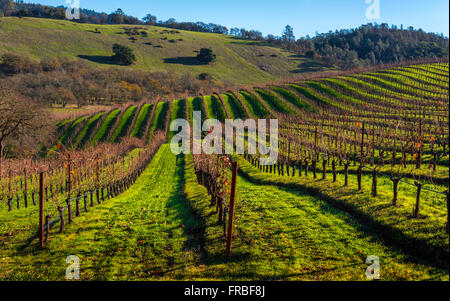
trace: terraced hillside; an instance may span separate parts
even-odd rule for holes
[[[116,140],[128,133],[133,137],[142,135],[149,126],[149,135],[156,130],[166,131],[166,118],[174,119],[184,115],[186,109],[191,121],[193,110],[201,111],[203,120],[210,118],[216,118],[222,121],[228,117],[235,118],[264,118],[272,116],[290,115],[295,116],[308,112],[332,112],[349,116],[360,122],[369,121],[371,117],[381,118],[386,122],[407,113],[416,112],[416,118],[421,114],[427,118],[427,123],[433,122],[433,115],[436,121],[442,122],[446,118],[448,90],[448,76],[446,72],[448,64],[439,64],[435,65],[424,65],[398,68],[374,73],[323,79],[261,88],[257,88],[253,91],[238,91],[173,101],[172,112],[168,112],[170,106],[168,102],[160,102],[155,105],[154,113],[152,104],[138,107],[134,106],[123,110],[116,109],[101,116],[83,116],[76,119],[63,121],[58,125],[61,133],[60,142],[66,144],[78,136],[78,131],[87,131],[98,118],[97,132],[90,138],[95,142],[108,139]],[[137,117],[133,129],[129,128],[134,117]],[[382,78],[393,78],[389,82]],[[184,105],[185,100],[187,108]]]
[[[39,250],[34,242],[22,243],[36,232],[32,214],[37,207],[7,209],[6,205],[17,198],[4,198],[0,205],[0,218],[6,221],[0,235],[0,279],[64,279],[64,267],[56,264],[75,251],[86,265],[81,276],[85,280],[366,280],[366,258],[372,254],[380,258],[381,280],[449,280],[448,191],[449,178],[448,109],[449,63],[405,67],[371,73],[351,75],[249,89],[144,105],[135,105],[59,123],[60,141],[76,147],[96,143],[101,140],[117,141],[129,134],[150,143],[156,135],[167,132],[166,142],[174,135],[166,130],[171,120],[188,117],[191,121],[193,110],[201,110],[204,118],[278,118],[280,122],[279,161],[273,166],[259,165],[261,154],[232,155],[239,168],[232,254],[226,257],[223,231],[225,224],[218,222],[209,188],[201,185],[203,156],[172,154],[168,144],[163,145],[137,181],[125,191],[91,208],[68,225],[64,233],[53,232],[45,250]],[[0,182],[6,197],[14,187],[8,190],[8,178]],[[247,137],[247,144],[255,137]],[[18,183],[15,191],[21,191]]]
[[[448,125],[448,74],[445,78],[448,63],[386,70],[369,75],[363,74],[258,88],[253,91],[228,92],[223,94],[177,100],[171,102],[160,102],[155,105],[131,106],[125,109],[115,109],[108,113],[101,113],[91,116],[86,116],[60,123],[60,143],[70,145],[71,140],[75,142],[73,146],[86,145],[106,140],[117,141],[127,133],[134,137],[150,139],[155,131],[166,132],[170,121],[188,115],[191,121],[193,110],[201,110],[203,120],[216,117],[221,121],[228,117],[235,118],[278,116],[282,121],[287,120],[285,116],[292,116],[296,124],[295,130],[302,138],[292,138],[291,153],[296,147],[294,140],[300,145],[310,138],[319,127],[319,143],[329,143],[339,133],[346,136],[335,142],[334,146],[348,144],[352,153],[349,158],[340,157],[339,161],[347,160],[358,161],[361,124],[365,124],[367,149],[366,161],[382,172],[392,174],[394,169],[396,174],[417,180],[422,180],[439,185],[444,185],[448,179]],[[281,130],[281,141],[283,146],[293,129]],[[296,160],[302,157],[297,146],[296,154],[290,154],[290,159]],[[419,155],[415,155],[412,144],[421,144]],[[422,135],[403,136],[412,129]],[[388,82],[372,80],[390,77],[397,79]],[[420,156],[420,167],[412,168],[418,156]],[[93,122],[97,122],[97,132],[85,133],[93,130]],[[322,148],[329,149],[334,145],[322,145]],[[310,150],[306,149],[305,155],[311,156]],[[397,134],[393,135],[392,128],[397,128]],[[136,120],[131,129],[133,115]],[[169,139],[175,134],[169,131]],[[430,163],[434,169],[430,175]],[[356,172],[350,166],[349,172]],[[370,173],[370,169],[363,172]],[[330,152],[326,156],[330,157]]]

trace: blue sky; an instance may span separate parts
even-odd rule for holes
[[[159,20],[166,20],[173,17],[178,21],[199,21],[221,24],[229,28],[234,27],[259,30],[265,35],[269,34],[280,35],[286,24],[293,26],[296,37],[309,35],[313,36],[317,32],[322,33],[331,30],[353,28],[371,22],[410,26],[430,32],[442,33],[447,36],[449,35],[449,1],[445,0],[229,0],[225,1],[209,0],[79,0],[81,7],[109,13],[120,7],[126,14],[142,18],[148,13],[157,16]],[[366,11],[373,1],[380,1],[380,18],[376,20],[370,20],[366,18]],[[58,6],[59,5],[66,5],[66,0],[36,0],[24,2],[32,2]]]

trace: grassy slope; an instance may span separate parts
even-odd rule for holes
[[[262,100],[266,102],[266,104],[277,112],[281,113],[288,114],[292,113],[292,109],[287,105],[284,102],[281,98],[277,97],[277,95],[269,90],[259,89],[255,89],[255,92],[259,94]]]
[[[110,140],[112,142],[118,142],[118,139],[126,135],[126,132],[131,123],[134,116],[137,110],[137,106],[130,106],[125,112],[115,130]]]
[[[356,175],[349,175],[349,187],[343,187],[344,177],[339,175],[336,183],[332,183],[330,173],[327,174],[328,179],[322,181],[320,173],[317,179],[313,179],[311,169],[307,177],[303,176],[290,177],[264,173],[255,168],[243,159],[239,158],[241,171],[254,182],[266,185],[274,185],[302,191],[308,191],[349,212],[356,216],[365,224],[374,226],[389,240],[408,250],[427,257],[431,260],[436,259],[439,264],[448,264],[448,251],[449,241],[444,227],[446,219],[445,202],[443,198],[436,198],[434,194],[423,194],[422,197],[420,218],[412,218],[412,210],[415,204],[414,189],[403,184],[399,184],[399,198],[397,207],[392,207],[392,190],[390,180],[386,177],[378,177],[378,197],[370,197],[371,176],[363,176],[362,191],[357,191]]]
[[[188,97],[189,115],[189,119],[192,126],[193,118],[193,112],[195,111],[199,111],[201,112],[201,116],[202,122],[206,120],[207,118],[207,112],[205,112],[203,102],[203,98],[201,97],[190,97],[189,99]]]
[[[298,96],[297,94],[290,90],[282,87],[272,87],[273,90],[279,94],[287,101],[291,103],[295,106],[300,109],[303,109],[308,111],[312,111],[313,107],[307,102],[303,99]]]
[[[145,130],[145,126],[147,122],[148,118],[150,118],[150,117],[152,110],[153,104],[144,104],[140,110],[135,124],[133,129],[130,135],[133,137],[138,137],[138,138],[142,137],[143,133]]]
[[[146,170],[131,189],[120,196],[105,202],[79,217],[75,224],[68,226],[65,235],[54,235],[43,252],[37,252],[33,245],[21,251],[15,248],[0,248],[0,257],[5,259],[0,262],[0,279],[29,280],[64,280],[66,266],[63,262],[67,256],[75,254],[81,258],[83,280],[175,279],[185,270],[189,270],[195,256],[196,241],[186,232],[197,225],[181,195],[182,166],[176,162],[180,159],[171,154],[169,146],[164,145]]]
[[[294,57],[291,53],[272,47],[249,41],[242,41],[229,36],[181,31],[177,34],[160,34],[165,28],[143,26],[148,33],[148,37],[139,36],[133,44],[124,33],[123,27],[134,27],[127,25],[103,25],[81,24],[66,21],[30,18],[11,18],[2,18],[0,25],[0,53],[11,51],[30,56],[33,60],[38,60],[44,57],[65,56],[76,58],[80,56],[90,56],[89,61],[94,64],[106,67],[111,65],[99,62],[103,57],[112,55],[111,48],[114,43],[119,43],[130,46],[135,50],[138,61],[134,68],[155,71],[172,71],[197,74],[204,72],[210,73],[218,80],[241,84],[260,83],[281,78],[286,75],[305,71],[310,60],[304,58]],[[209,65],[196,65],[192,58],[197,55],[194,51],[203,47],[208,47],[213,49],[218,58],[216,63]],[[97,27],[102,33],[98,34],[93,32]],[[176,40],[176,43],[170,43],[169,40]],[[262,66],[269,71],[262,71]],[[167,63],[165,59],[173,60]],[[160,39],[167,36],[167,40]],[[153,45],[146,45],[149,41]],[[164,48],[153,47],[158,45]],[[14,39],[9,38],[13,35]]]
[[[105,140],[108,134],[111,130],[111,128],[116,120],[121,111],[120,109],[115,109],[117,110],[114,110],[108,114],[98,130],[92,140],[92,144]]]
[[[170,115],[169,128],[168,137],[168,141],[177,133],[174,131],[170,131],[170,126],[171,122],[177,119],[177,117],[185,107],[179,104],[183,101],[181,100],[173,100],[172,105],[172,109]]]
[[[235,99],[228,94],[222,94],[221,96],[228,111],[231,119],[242,119],[246,112],[242,113],[244,110],[240,107]]]
[[[99,120],[105,113],[106,112],[101,112],[91,117],[83,128],[77,135],[73,143],[73,147],[82,147],[86,142],[86,141],[89,137],[89,135]]]
[[[204,96],[204,100],[208,111],[208,115],[210,119],[216,119],[224,123],[226,118],[226,114],[220,101],[217,96],[213,95],[209,96]]]
[[[424,265],[411,263],[411,258],[383,244],[378,234],[360,224],[350,215],[331,206],[324,201],[293,189],[285,189],[270,185],[255,185],[240,177],[238,187],[238,200],[240,207],[236,224],[235,252],[248,255],[255,261],[250,264],[237,262],[234,266],[249,265],[240,272],[251,278],[277,280],[365,280],[365,272],[367,265],[363,263],[367,256],[374,255],[379,256],[384,280],[446,279],[448,271],[435,269]]]
[[[74,120],[67,129],[66,129],[58,140],[59,140],[61,144],[65,145],[76,130],[80,125],[81,124],[91,116],[83,116]],[[52,151],[56,151],[56,145],[54,145],[51,149]]]
[[[447,271],[439,270],[424,265],[411,263],[410,258],[393,249],[389,249],[380,242],[377,234],[358,224],[356,220],[347,214],[332,207],[323,201],[296,191],[269,185],[256,185],[247,181],[243,177],[238,178],[236,215],[232,256],[228,258],[224,255],[224,245],[221,226],[217,225],[217,218],[204,188],[196,183],[191,156],[186,156],[185,185],[186,196],[195,213],[202,217],[202,222],[205,227],[204,238],[204,251],[207,255],[205,271],[201,274],[203,279],[212,278],[230,280],[364,280],[366,267],[364,260],[370,254],[378,254],[382,268],[382,280],[431,279],[448,279]]]
[[[251,115],[256,118],[263,118],[267,117],[269,113],[266,110],[262,104],[252,95],[249,92],[245,91],[240,91],[239,93],[246,107],[248,108]]]
[[[245,106],[238,98],[235,93],[227,93],[226,96],[227,94],[230,103],[233,108],[233,110],[237,116],[242,119],[246,119],[250,117],[248,112],[247,111]]]
[[[169,110],[169,106],[170,106],[169,102],[160,102],[156,105],[155,112],[153,118],[151,122],[149,133],[149,138],[150,140],[154,132],[158,130],[160,130],[164,131],[165,129],[165,123],[167,115]]]

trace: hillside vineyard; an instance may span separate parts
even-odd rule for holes
[[[72,254],[78,254],[84,264],[81,280],[366,280],[367,256],[381,258],[382,280],[448,280],[449,250],[448,218],[449,125],[449,62],[436,61],[368,72],[273,84],[192,97],[118,105],[65,119],[57,123],[57,138],[45,159],[4,160],[0,176],[0,278],[8,280],[62,280],[66,266],[57,263]],[[275,165],[260,165],[260,154],[207,155],[173,154],[170,150],[170,140],[176,133],[169,130],[170,123],[177,119],[186,119],[192,124],[193,111],[200,111],[203,119],[279,119],[279,156]],[[228,238],[232,239],[231,261],[225,251]],[[39,247],[40,233],[46,247]],[[245,135],[246,143],[257,137]],[[232,166],[237,166],[239,171],[235,175]]]

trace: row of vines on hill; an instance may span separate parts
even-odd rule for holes
[[[148,149],[152,149],[164,141],[163,135],[159,133],[149,146],[145,147],[141,141],[136,139],[128,139],[116,144],[103,143],[85,150],[69,151],[59,144],[57,145],[58,151],[53,157],[40,160],[30,160],[12,161],[4,167],[4,172],[7,176],[0,180],[1,195],[1,204],[6,204],[9,211],[35,205],[39,194],[39,174],[43,171],[46,179],[45,196],[47,200],[54,200],[62,196],[72,196],[84,195],[88,192],[97,193],[97,197],[104,192],[111,195],[112,189],[136,172],[148,156]],[[62,205],[58,202],[54,204]]]

